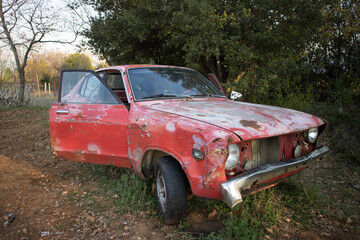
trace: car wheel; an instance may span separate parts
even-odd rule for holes
[[[184,174],[178,162],[170,157],[162,157],[157,160],[156,164],[155,173],[155,182],[156,186],[157,200],[159,211],[163,218],[166,224],[174,224],[179,222],[186,216],[187,206],[187,191],[185,183],[185,179]]]

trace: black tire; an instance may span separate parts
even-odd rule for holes
[[[155,176],[156,194],[159,211],[163,218],[166,224],[174,224],[178,223],[185,218],[187,210],[187,191],[185,181],[185,177],[180,165],[176,160],[170,157],[161,157],[156,161]]]

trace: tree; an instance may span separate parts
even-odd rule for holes
[[[47,40],[46,38],[50,33],[64,31],[64,27],[60,25],[59,9],[55,9],[51,6],[50,1],[46,0],[0,0],[0,18],[2,31],[0,39],[4,42],[6,46],[10,46],[10,49],[13,54],[17,70],[20,80],[19,99],[19,103],[23,105],[26,78],[25,80],[25,69],[30,53],[38,45],[42,43],[49,42],[69,43],[68,41],[54,40]]]
[[[6,67],[2,77],[2,81],[5,82],[12,82],[14,79],[14,72],[10,69],[12,68],[7,67],[7,69]]]
[[[5,72],[9,65],[8,60],[6,56],[4,58],[3,51],[0,50],[0,81],[2,80],[3,82]]]
[[[69,69],[93,69],[90,58],[85,54],[83,53],[77,53],[73,54],[69,54],[69,55],[65,57],[64,64],[63,62],[62,68]]]
[[[65,59],[65,53],[59,52],[48,51],[40,53],[34,53],[30,55],[26,68],[26,77],[27,81],[31,81],[36,83],[38,91],[40,91],[40,79],[44,77],[46,73],[49,77],[49,82],[53,83],[54,89],[54,94],[56,94],[56,89],[58,76]]]
[[[316,22],[318,13],[316,1],[310,1],[304,4],[302,0],[280,3],[276,0],[262,1],[233,1],[199,0],[166,1],[162,0],[150,1],[143,1],[129,0],[125,1],[89,0],[83,0],[87,3],[91,4],[99,15],[90,19],[90,28],[82,33],[89,39],[87,43],[96,52],[112,63],[152,62],[156,63],[180,65],[187,65],[198,69],[205,73],[216,73],[224,81],[240,72],[265,65],[271,60],[291,54],[295,51],[303,51],[306,39],[312,31],[314,25],[311,21]]]
[[[338,93],[345,92],[342,90],[356,86],[360,86],[360,1],[358,0],[343,0],[339,1],[331,1],[324,7],[322,12],[321,27],[318,32],[318,38],[316,42],[312,42],[311,48],[309,48],[308,57],[309,63],[313,66],[314,70],[313,76],[317,78],[322,87],[322,92],[326,91],[331,92],[332,97],[337,98]]]
[[[90,27],[83,32],[84,36],[88,38],[87,44],[96,53],[106,60],[108,64],[112,65],[119,64],[142,63],[149,63],[179,65],[184,65],[184,54],[181,49],[181,46],[170,45],[169,41],[172,31],[170,24],[173,12],[180,8],[180,1],[165,1],[161,0],[147,1],[138,1],[134,0],[122,1],[111,1],[101,0],[97,1],[89,0],[82,1],[91,5],[100,14],[89,19]]]
[[[359,0],[310,0],[306,1],[300,0],[287,1],[269,0],[222,1],[214,0],[189,0],[173,1],[157,0],[151,1],[125,0],[119,1],[97,0],[83,0],[83,2],[92,6],[98,15],[89,19],[90,27],[82,33],[87,39],[87,44],[110,64],[149,63],[189,66],[205,73],[216,73],[225,86],[234,88],[242,92],[246,99],[257,102],[275,103],[276,98],[281,99],[289,95],[299,96],[305,93],[312,97],[319,95],[323,100],[332,95],[327,91],[343,87],[359,89],[360,37],[360,8]],[[313,90],[319,88],[326,91],[320,94]]]

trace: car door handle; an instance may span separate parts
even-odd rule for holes
[[[57,110],[56,113],[59,114],[67,114],[70,112],[67,110]]]

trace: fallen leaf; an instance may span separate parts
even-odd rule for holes
[[[95,220],[95,218],[91,216],[88,216],[86,219],[91,222],[94,222]]]
[[[213,218],[217,215],[217,211],[214,209],[208,216],[209,219]]]

